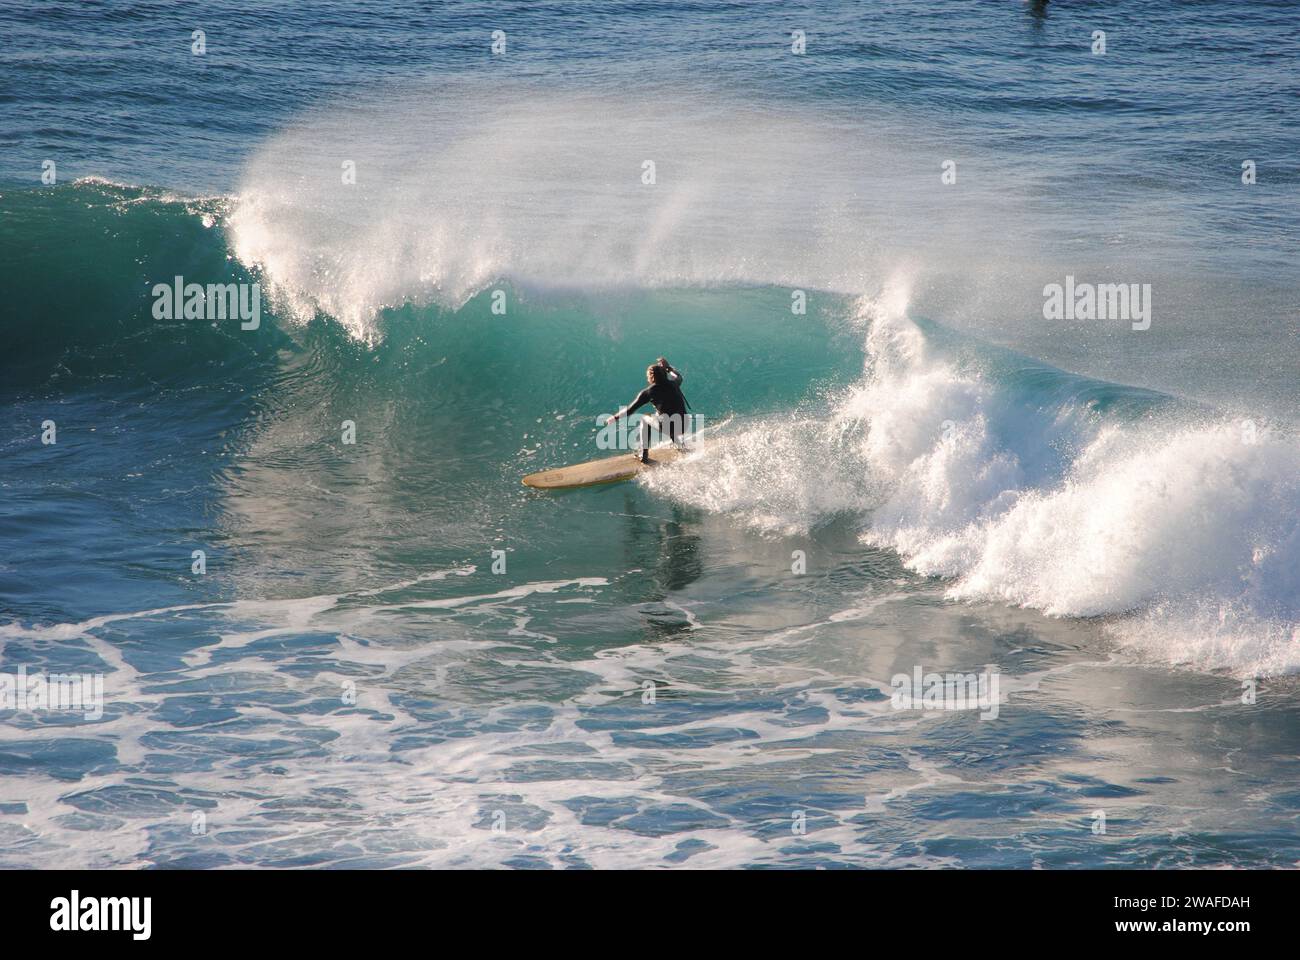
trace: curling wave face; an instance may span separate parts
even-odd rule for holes
[[[284,563],[306,562],[317,544],[313,504],[291,507],[300,491],[336,488],[344,466],[323,460],[316,438],[325,418],[366,417],[368,445],[385,452],[358,476],[375,496],[352,511],[371,525],[337,524],[346,569],[364,567],[367,537],[392,543],[411,532],[406,516],[411,470],[429,476],[427,502],[485,519],[514,479],[506,464],[582,459],[591,429],[586,413],[622,399],[620,369],[635,369],[643,351],[637,321],[693,351],[693,395],[708,410],[738,413],[722,444],[693,463],[643,482],[679,502],[731,515],[768,535],[797,535],[841,521],[854,525],[866,543],[891,548],[919,575],[943,578],[952,599],[995,599],[1066,617],[1102,617],[1110,634],[1161,661],[1259,675],[1300,670],[1296,633],[1300,451],[1288,423],[1226,416],[1166,395],[1074,376],[912,316],[911,274],[898,271],[879,294],[861,297],[813,291],[808,335],[792,346],[785,338],[786,290],[759,287],[691,291],[679,285],[763,267],[757,254],[726,264],[686,255],[651,278],[622,262],[621,281],[666,285],[658,291],[617,286],[541,290],[527,280],[545,271],[526,235],[472,271],[463,249],[429,290],[414,279],[428,251],[363,244],[357,278],[374,275],[372,257],[391,261],[387,293],[294,259],[344,240],[322,223],[319,208],[293,195],[292,215],[269,230],[255,215],[263,200],[184,199],[161,192],[86,180],[50,194],[6,196],[12,223],[38,225],[54,244],[73,233],[91,238],[94,270],[79,287],[107,311],[67,310],[62,265],[8,258],[29,294],[18,310],[38,322],[14,328],[10,389],[37,396],[52,389],[160,391],[191,411],[185,432],[196,443],[260,406],[259,426],[234,433],[222,447],[245,458],[225,494],[230,535],[270,538],[268,506],[301,533],[301,557],[281,546],[256,567],[268,578]],[[122,255],[152,277],[189,269],[231,280],[263,279],[279,290],[260,341],[219,326],[148,319],[148,284],[123,284]],[[520,436],[472,430],[556,387],[551,371],[566,367],[574,343],[591,343],[603,358],[565,377],[538,427]],[[510,313],[494,318],[483,278],[508,267],[525,279],[509,281]],[[303,327],[293,304],[335,309],[354,321]],[[479,525],[454,530],[439,522],[437,536],[468,545],[485,535]],[[415,451],[436,440],[459,465],[435,464]],[[705,214],[695,209],[665,229],[676,240]],[[219,390],[189,390],[215,369],[227,378]],[[752,359],[737,376],[736,344]],[[484,468],[494,476],[492,491],[477,489]],[[304,485],[287,466],[317,473]]]

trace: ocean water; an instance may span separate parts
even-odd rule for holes
[[[263,3],[0,4],[0,677],[99,676],[103,710],[0,708],[0,865],[8,867],[1064,867],[1295,866],[1300,802],[1300,271],[1300,7],[1288,2],[1088,3]],[[685,371],[687,396],[715,440],[688,461],[625,484],[554,494],[522,488],[521,474],[598,456],[596,416],[626,404],[659,354]],[[154,284],[258,283],[261,324],[157,317]],[[1076,282],[1149,285],[1149,322],[1044,318],[1044,286]],[[995,677],[981,709],[898,709],[894,678],[917,672]]]

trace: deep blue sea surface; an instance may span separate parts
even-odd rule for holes
[[[5,2],[0,18],[0,866],[1004,867],[1295,866],[1300,858],[1300,475],[1300,7],[1291,2],[384,3]],[[608,487],[544,494],[521,486],[522,474],[601,456],[596,418],[631,400],[658,355],[678,366],[709,441],[683,463]],[[258,285],[259,322],[161,311],[159,292],[181,283]],[[1050,285],[1124,285],[1134,314],[1048,316]],[[981,703],[898,701],[898,676],[982,675],[994,691]],[[54,674],[103,683],[96,709],[56,708],[17,694]]]

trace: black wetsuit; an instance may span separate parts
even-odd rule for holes
[[[676,380],[666,376],[664,382],[649,385],[639,393],[623,412],[629,419],[638,408],[650,403],[659,415],[669,417],[667,423],[670,440],[675,442],[684,434],[687,412],[687,405],[680,388],[683,378],[679,371],[671,370],[671,374],[675,374]]]

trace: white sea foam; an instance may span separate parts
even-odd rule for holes
[[[860,303],[870,361],[862,382],[833,404],[824,418],[764,418],[749,425],[739,439],[647,482],[703,508],[733,513],[756,529],[786,534],[810,528],[829,510],[857,510],[863,517],[863,540],[892,548],[919,574],[949,578],[952,599],[991,598],[1070,617],[1113,616],[1107,626],[1115,638],[1161,660],[1247,674],[1300,672],[1300,443],[1280,426],[1177,413],[1138,419],[1100,416],[1082,402],[1053,398],[941,355],[906,316],[906,296],[897,285]]]
[[[186,605],[89,620],[43,634],[8,624],[0,633],[8,643],[71,639],[113,665],[111,715],[84,733],[113,744],[115,763],[84,771],[75,782],[24,780],[24,841],[39,837],[46,866],[141,866],[182,856],[233,856],[236,863],[274,864],[312,856],[324,863],[495,867],[519,858],[546,865],[655,866],[687,851],[692,865],[719,866],[781,862],[793,813],[783,809],[739,813],[681,790],[668,776],[706,769],[776,771],[824,751],[808,739],[827,731],[904,730],[929,719],[892,712],[885,700],[848,705],[808,681],[834,682],[832,674],[771,660],[770,652],[808,637],[777,636],[749,651],[732,643],[666,642],[595,651],[588,659],[557,658],[522,648],[515,663],[500,635],[459,642],[439,638],[410,647],[377,639],[359,645],[346,630],[365,635],[395,610],[420,609],[434,629],[474,610],[513,609],[563,591],[603,592],[603,579],[530,583],[495,593],[472,591],[443,601],[380,603],[379,595],[473,571],[459,567],[353,594],[243,603]],[[583,692],[559,704],[525,699],[459,704],[446,670],[477,662],[581,679]],[[104,628],[133,619],[171,618],[177,631],[219,629],[223,643],[183,653],[183,665],[168,675],[138,673],[120,658],[116,637],[100,636]],[[819,843],[840,845],[854,861],[884,865],[937,865],[934,857],[863,839],[851,819],[859,799],[849,790],[836,814],[810,809]],[[639,701],[647,676],[705,701],[741,694],[725,717],[660,712]],[[337,638],[307,651],[297,670],[255,648],[257,639],[305,632]],[[238,708],[239,723],[191,726],[166,712],[194,694],[208,706],[223,701]],[[68,730],[0,726],[7,746],[66,739]],[[629,743],[588,710],[633,703]],[[893,763],[856,774],[862,790],[883,795],[901,776]],[[698,824],[662,833],[636,827],[636,818],[664,817],[667,809]],[[729,658],[726,670],[706,675],[688,662],[702,653]],[[175,753],[165,777],[133,778],[132,773]],[[745,699],[757,676],[782,706]],[[338,683],[356,681],[356,710],[340,707]],[[617,810],[603,821],[582,815],[582,806],[603,804]],[[902,779],[933,781],[916,759]],[[861,614],[898,597],[882,597],[836,619]],[[825,718],[801,716],[809,707],[825,711]],[[3,862],[26,862],[16,849]],[[300,711],[310,703],[330,709]]]

